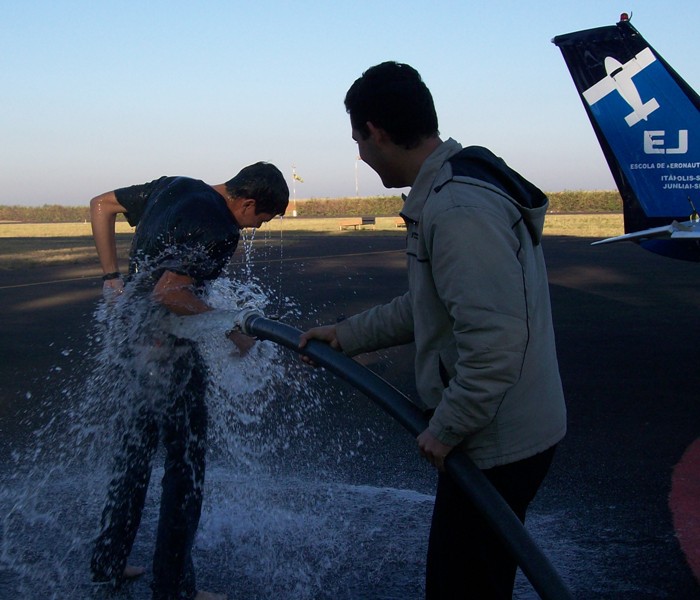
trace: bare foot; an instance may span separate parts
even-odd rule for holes
[[[127,565],[124,570],[123,575],[124,580],[132,580],[140,577],[145,574],[145,568],[143,567]]]
[[[224,594],[219,594],[203,591],[198,591],[195,600],[227,600],[227,596]]]

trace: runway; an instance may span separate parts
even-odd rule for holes
[[[700,434],[699,372],[697,362],[698,316],[700,293],[698,265],[654,256],[629,243],[593,248],[585,238],[546,237],[543,244],[548,265],[558,351],[569,414],[569,432],[558,451],[551,471],[531,510],[533,534],[578,599],[688,599],[700,597],[697,538],[689,534],[698,527],[698,496],[689,492],[699,479],[696,442]],[[50,372],[79,370],[101,284],[96,263],[0,273],[0,382],[0,451],[3,457],[29,441],[31,430],[48,416],[34,415],[29,408],[45,394]],[[278,240],[273,234],[255,241],[246,267],[240,250],[232,268],[249,270],[279,292],[279,305],[270,310],[284,315],[291,304],[301,308],[288,323],[300,329],[338,319],[391,298],[405,289],[403,237],[379,233],[375,235],[311,236]],[[433,474],[412,455],[412,442],[381,420],[386,441],[367,447],[360,463],[344,461],[339,477],[349,484],[406,488],[406,471],[413,474],[411,489],[420,494],[432,494]],[[361,358],[362,362],[407,394],[414,395],[410,346]],[[347,427],[361,418],[353,414],[337,416]],[[518,598],[532,597],[521,580]]]

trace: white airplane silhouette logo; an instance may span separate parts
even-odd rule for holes
[[[609,55],[604,61],[607,76],[582,93],[589,105],[593,105],[612,91],[616,90],[632,109],[632,113],[626,116],[625,120],[630,128],[641,120],[647,120],[648,116],[660,106],[654,97],[643,103],[632,77],[654,62],[656,58],[648,47],[647,47],[623,65],[617,60]]]

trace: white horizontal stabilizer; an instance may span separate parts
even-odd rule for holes
[[[700,239],[700,221],[686,221],[681,223],[674,221],[668,225],[634,232],[593,242],[591,245],[597,245],[625,241],[635,241],[645,239],[663,238],[670,239]]]

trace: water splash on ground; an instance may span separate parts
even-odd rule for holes
[[[332,430],[333,415],[328,413],[328,393],[337,405],[344,392],[331,386],[325,373],[312,370],[271,342],[260,342],[243,358],[226,338],[227,309],[252,307],[264,312],[270,300],[258,282],[221,278],[207,287],[207,301],[220,311],[200,337],[199,348],[211,373],[207,397],[210,420],[208,466],[204,508],[195,550],[198,580],[237,597],[254,598],[357,598],[387,581],[387,568],[406,573],[405,581],[385,597],[420,597],[422,563],[426,536],[414,523],[428,524],[432,497],[392,488],[354,486],[332,478],[333,460],[350,459],[372,434],[371,429]],[[114,307],[99,305],[89,352],[73,358],[74,369],[54,372],[47,380],[47,393],[33,417],[45,422],[31,434],[29,445],[14,450],[11,463],[1,474],[0,508],[3,515],[0,560],[0,596],[23,598],[102,598],[107,591],[90,583],[88,565],[108,482],[115,443],[125,424],[124,404],[145,391],[157,399],[162,382],[170,379],[173,352],[178,348],[152,341],[163,337],[159,319],[151,319],[155,307],[142,299],[125,296],[118,300],[144,317],[136,320],[138,331],[124,331],[124,320],[114,319]],[[162,458],[158,456],[131,562],[149,566],[157,521]],[[148,598],[148,576],[110,597]],[[283,318],[293,321],[299,313],[286,297]],[[138,372],[128,385],[120,374],[125,368]]]
[[[296,357],[269,342],[259,342],[247,356],[241,357],[222,333],[230,326],[231,311],[251,307],[293,324],[302,316],[294,301],[266,289],[248,269],[243,282],[225,276],[209,285],[206,300],[218,310],[204,321],[194,321],[193,331],[211,374],[207,395],[210,420],[208,462],[203,512],[193,554],[199,581],[203,588],[229,593],[229,598],[262,599],[422,599],[423,574],[432,502],[432,486],[415,483],[427,470],[421,462],[420,475],[403,447],[368,403],[363,415],[346,395],[346,389],[323,372],[305,367]],[[125,389],[118,372],[126,367],[139,370],[146,377],[154,373],[151,391],[158,395],[158,382],[168,378],[168,359],[176,349],[146,343],[162,334],[147,317],[154,308],[135,299],[132,310],[142,312],[137,338],[144,342],[128,353],[118,351],[134,332],[124,331],[105,303],[98,307],[89,350],[83,355],[68,348],[63,351],[72,368],[54,369],[46,376],[46,394],[28,419],[35,426],[0,471],[0,598],[150,599],[150,574],[115,593],[90,583],[89,561],[109,478],[115,441],[125,422],[120,404],[143,389]],[[566,580],[578,580],[597,561],[575,541],[551,533],[567,529],[567,514],[541,516],[532,512],[528,527],[548,555],[555,555]],[[162,457],[156,459],[143,517],[130,562],[150,567],[157,526]],[[524,599],[537,597],[521,574],[513,597]]]

